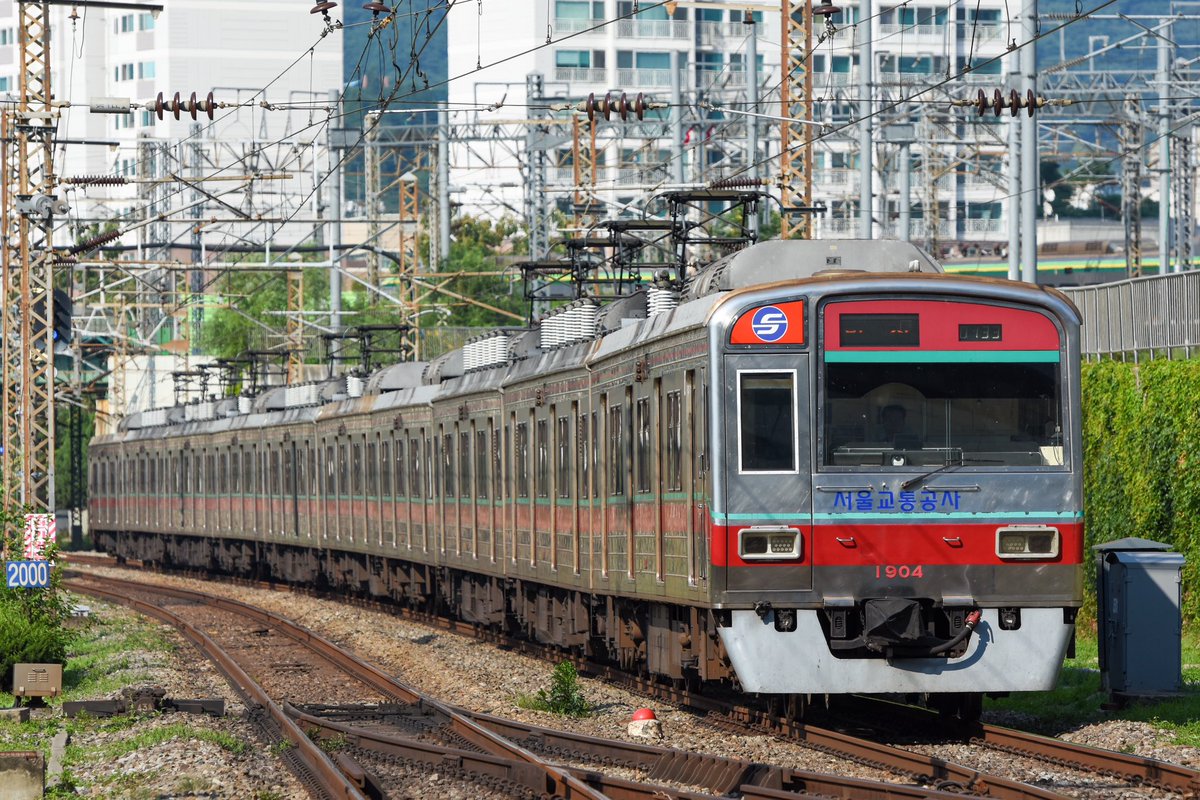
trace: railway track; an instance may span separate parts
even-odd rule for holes
[[[342,756],[331,758],[320,748],[312,746],[312,738],[352,743],[356,750],[385,754],[402,767],[437,767],[506,795],[599,799],[611,796],[657,798],[668,796],[689,800],[735,791],[747,797],[776,797],[818,794],[850,798],[952,798],[954,794],[925,787],[867,781],[697,754],[688,751],[635,745],[614,740],[562,733],[469,713],[449,707],[401,682],[322,637],[278,615],[237,601],[195,591],[90,575],[63,582],[66,589],[118,601],[178,627],[195,643],[247,697],[265,708],[286,737],[301,750],[308,771],[321,777],[307,782],[326,797],[387,796],[382,785],[355,760]],[[307,713],[269,696],[216,642],[179,615],[137,595],[149,595],[173,602],[216,608],[271,627],[331,663],[350,677],[386,698],[401,701],[409,712],[426,720],[418,737],[388,734]],[[588,769],[566,769],[517,742],[527,741],[557,758],[566,752],[608,765],[619,764],[645,771],[645,781],[630,781]],[[358,711],[359,720],[400,716],[397,706],[376,706],[373,712]],[[662,781],[692,784],[707,792],[664,788]],[[330,772],[337,769],[341,782]]]
[[[933,790],[944,790],[1002,798],[1057,798],[1065,795],[928,755],[797,721],[756,706],[699,695],[681,689],[645,681],[605,666],[579,660],[575,663],[581,672],[663,701],[674,703],[704,715],[711,723],[732,731],[770,733],[849,760],[902,775]],[[953,733],[952,739],[1039,760],[1045,763],[1121,780],[1133,786],[1145,785],[1186,796],[1195,796],[1200,788],[1200,772],[1168,762],[1085,746],[987,724],[949,729],[931,711],[887,703],[885,716],[903,719],[905,724],[932,731],[943,739]],[[543,658],[562,660],[562,652],[515,640],[453,620],[413,612],[373,601],[355,599],[353,604],[401,616],[451,632],[469,635]],[[280,585],[240,580],[241,584],[280,591]],[[91,557],[85,562],[105,566],[115,565],[111,559]],[[345,603],[348,598],[334,598]]]

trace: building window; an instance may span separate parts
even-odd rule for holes
[[[0,77],[0,91],[10,91],[10,77]]]
[[[154,119],[151,112],[147,110],[143,110],[140,112],[141,116],[141,127],[151,127],[154,123]]]
[[[7,45],[11,45],[16,43],[14,28],[2,28],[0,31],[0,46]]]
[[[123,33],[133,32],[135,28],[134,22],[135,20],[135,16],[131,14],[129,15],[123,15],[120,19],[120,32]]]
[[[561,20],[601,20],[605,17],[603,0],[556,0],[555,7],[555,18]]]
[[[155,62],[151,61],[146,62],[139,62],[137,66],[138,76],[139,79],[152,79],[156,77]]]
[[[576,68],[591,68],[591,51],[585,50],[560,50],[555,53],[557,67]]]
[[[150,31],[154,30],[156,21],[153,13],[142,13],[138,15],[138,29],[142,31]]]

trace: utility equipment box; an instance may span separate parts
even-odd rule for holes
[[[1103,688],[1115,697],[1167,695],[1182,691],[1181,656],[1181,574],[1185,559],[1180,553],[1170,552],[1169,545],[1138,538],[1126,538],[1096,546],[1096,584],[1099,637],[1099,662]]]

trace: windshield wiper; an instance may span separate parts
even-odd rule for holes
[[[1001,464],[1005,462],[991,459],[962,459],[955,461],[950,461],[937,468],[912,478],[902,483],[901,490],[908,490],[920,484],[927,479],[932,476],[954,468],[960,467],[968,463],[973,464]]]
[[[963,462],[947,462],[941,466],[903,482],[901,485],[901,490],[908,490],[920,484],[928,478],[934,475],[948,470],[954,468],[962,466]]]

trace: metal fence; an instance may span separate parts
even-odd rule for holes
[[[1085,357],[1120,356],[1134,359],[1162,357],[1191,357],[1194,350],[1200,351],[1200,270],[1142,277],[1101,285],[1063,289],[1079,308],[1083,317],[1082,350]]]

